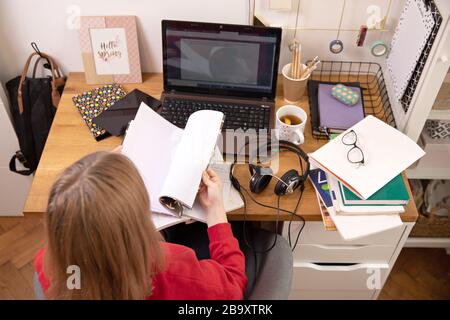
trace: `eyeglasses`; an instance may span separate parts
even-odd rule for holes
[[[347,155],[347,158],[349,162],[357,164],[364,165],[364,154],[361,148],[357,146],[357,135],[355,131],[351,130],[345,134],[342,138],[342,142],[343,144],[348,146],[352,146],[352,148],[348,151]]]

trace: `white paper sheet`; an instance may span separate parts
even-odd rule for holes
[[[217,148],[213,159],[210,164],[209,168],[213,169],[221,179],[223,187],[224,208],[226,212],[229,212],[239,208],[243,207],[244,204],[237,190],[235,190],[232,186],[229,175],[231,166],[232,164],[223,161],[223,157],[218,148]]]
[[[216,172],[222,182],[223,188],[223,194],[224,208],[226,212],[229,212],[239,208],[243,207],[244,204],[238,192],[232,187],[231,182],[229,178],[229,174],[231,163],[224,163],[223,157],[219,149],[216,146],[215,152],[211,161],[209,167]],[[184,209],[184,215],[192,218],[198,221],[206,222],[206,216],[204,211],[198,202],[199,201],[195,201],[192,209]]]
[[[161,214],[154,212],[152,214],[152,220],[155,227],[158,231],[169,227],[180,223],[184,223],[190,220],[190,218],[188,217],[177,217],[165,214]]]
[[[332,207],[329,208],[327,208],[331,218],[342,237],[347,240],[352,240],[373,234],[384,231],[399,227],[403,224],[398,214],[394,215],[385,215],[353,216],[337,215]]]
[[[175,150],[182,136],[183,130],[173,125],[143,103],[142,102],[135,118],[128,128],[123,144],[122,153],[130,158],[136,166],[142,177],[149,193],[152,211],[161,213],[172,214],[170,211],[160,204],[159,199],[163,184],[168,174]]]
[[[165,180],[159,196],[167,196],[182,202],[188,208],[192,207],[200,184],[202,173],[207,167],[214,153],[215,148],[221,129],[223,117],[223,113],[217,111],[207,110],[202,110],[194,113],[190,116],[188,121],[175,150],[168,174]]]

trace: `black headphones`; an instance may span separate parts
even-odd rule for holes
[[[306,170],[300,174],[297,170],[291,169],[285,173],[280,177],[275,176],[271,168],[262,167],[251,163],[252,157],[249,157],[249,169],[251,177],[249,184],[250,191],[254,193],[259,193],[263,191],[271,181],[272,177],[276,178],[278,181],[275,186],[274,193],[279,196],[293,193],[298,187],[303,191],[305,182],[309,173],[309,163],[307,154],[298,146],[288,141],[283,140],[279,140],[278,144],[279,150],[284,149],[295,153],[299,158],[300,164],[303,170],[303,165],[301,164],[302,158],[306,163]],[[239,182],[233,174],[233,171],[235,163],[232,163],[230,170],[230,180],[233,186],[236,190],[240,191],[241,187]],[[271,149],[271,143],[268,143],[261,147]],[[259,153],[259,147],[256,152]]]

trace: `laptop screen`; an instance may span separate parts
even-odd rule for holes
[[[275,94],[281,33],[280,28],[271,28],[218,24],[174,21],[164,20],[162,24],[163,36],[163,57],[165,90],[175,90],[198,93],[223,94],[239,96],[274,98]]]

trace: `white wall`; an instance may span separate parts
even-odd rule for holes
[[[173,19],[244,24],[249,22],[248,0],[242,0],[117,0],[0,0],[0,81],[6,81],[20,73],[28,55],[32,52],[29,42],[36,41],[41,50],[55,57],[65,73],[83,70],[81,55],[79,45],[78,30],[70,28],[78,11],[83,15],[137,15],[138,34],[141,57],[141,64],[143,71],[152,72],[162,71],[161,48],[161,30],[160,23],[162,19]]]
[[[290,11],[269,10],[269,0],[108,0],[0,0],[0,42],[3,46],[0,50],[0,81],[6,81],[20,72],[27,57],[31,51],[30,42],[36,41],[41,49],[55,57],[65,73],[83,70],[77,30],[72,27],[76,14],[87,15],[137,15],[137,20],[142,70],[149,72],[162,72],[161,49],[161,36],[160,23],[161,19],[172,19],[247,24],[249,20],[249,9],[253,9],[253,1],[255,1],[255,13],[271,24],[284,27],[280,66],[290,61],[290,52],[286,49],[293,36],[296,17],[296,8],[300,1],[300,16],[297,37],[302,43],[304,61],[318,55],[324,60],[369,61],[383,62],[385,57],[377,58],[370,54],[370,46],[375,40],[382,39],[389,43],[405,0],[294,0]],[[378,5],[381,10],[381,16],[386,16],[390,2],[391,6],[386,26],[387,32],[375,31],[368,31],[364,47],[356,47],[357,31],[361,25],[366,23],[369,15],[366,11],[370,5]],[[346,1],[340,38],[344,43],[345,48],[342,53],[336,55],[329,52],[328,47],[331,40],[335,39],[340,20],[342,5]]]
[[[300,3],[300,13],[298,23],[298,29],[296,37],[302,45],[303,61],[314,58],[317,54],[322,60],[353,61],[372,61],[380,63],[384,63],[385,57],[374,57],[370,52],[371,44],[376,40],[382,39],[385,43],[389,43],[396,25],[405,0],[292,0],[292,10],[269,10],[270,0],[256,0],[255,13],[269,24],[275,26],[284,27],[280,63],[280,68],[290,60],[291,56],[287,48],[293,38],[298,4]],[[359,27],[367,23],[367,19],[370,15],[367,11],[368,6],[375,5],[380,8],[380,16],[385,17],[389,6],[391,2],[389,15],[385,27],[388,31],[368,31],[363,47],[358,47],[356,43]],[[345,7],[339,39],[344,43],[344,50],[339,54],[334,54],[329,51],[329,43],[336,38],[344,2],[345,1]]]
[[[9,170],[9,161],[14,154],[19,148],[17,138],[10,120],[9,108],[5,92],[2,85],[0,83],[0,135],[1,139],[0,150],[0,216],[11,216],[22,215],[22,213],[25,202],[32,180],[32,176],[24,176],[14,173]],[[18,163],[18,169],[22,169],[22,167]]]

